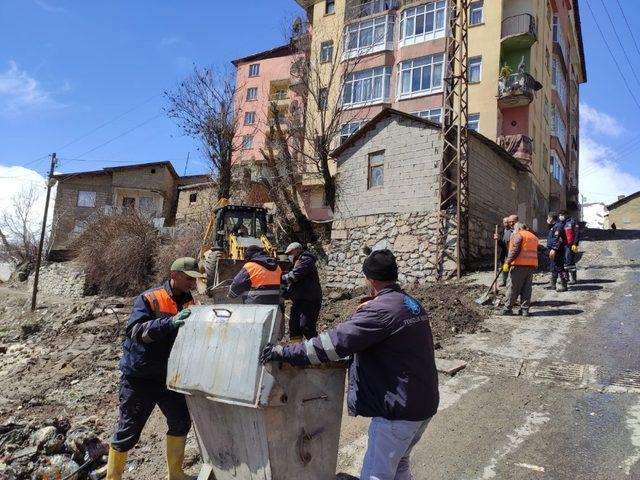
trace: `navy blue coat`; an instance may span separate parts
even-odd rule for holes
[[[423,421],[436,413],[439,402],[438,382],[431,329],[426,313],[420,304],[397,285],[384,289],[372,300],[361,305],[350,319],[331,330],[303,343],[288,344],[283,347],[283,360],[294,365],[318,364],[352,356],[349,369],[348,409],[351,416],[381,417],[391,420]]]
[[[303,251],[294,261],[293,269],[283,276],[283,280],[288,286],[285,296],[293,301],[304,301],[318,303],[322,303],[322,290],[316,265],[316,257],[309,252]]]
[[[264,253],[256,253],[249,257],[246,263],[234,278],[230,287],[228,295],[231,298],[236,298],[242,296],[243,303],[248,304],[257,304],[278,305],[280,302],[280,289],[282,272],[275,259]]]
[[[562,246],[566,243],[565,233],[564,228],[565,226],[563,221],[558,220],[550,229],[548,233],[547,242],[547,248],[559,251]]]
[[[190,293],[174,296],[168,281],[160,287],[144,292],[136,298],[130,318],[126,328],[126,337],[124,343],[124,349],[119,366],[122,373],[128,376],[162,381],[166,381],[168,359],[176,337],[178,329],[173,326],[172,318],[176,313],[193,304],[193,299]]]

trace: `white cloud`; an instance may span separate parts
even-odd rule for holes
[[[53,13],[59,13],[67,11],[62,7],[46,2],[43,0],[35,0],[34,3],[45,11]]]
[[[585,103],[580,103],[580,119],[582,128],[586,130],[589,133],[595,132],[609,136],[617,136],[622,135],[625,131],[624,127],[614,118],[606,113],[599,111]]]
[[[28,109],[39,108],[52,108],[64,106],[52,98],[52,93],[43,88],[39,82],[25,71],[20,69],[15,61],[10,59],[8,69],[4,71],[0,71],[0,111],[15,113]],[[69,87],[67,82],[61,91],[66,91]]]

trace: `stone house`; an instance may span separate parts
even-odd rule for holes
[[[361,281],[362,247],[388,247],[396,254],[400,268],[400,280],[404,283],[425,283],[436,279],[435,255],[439,209],[438,181],[442,147],[441,125],[394,109],[385,109],[333,152],[337,162],[337,200],[327,272],[330,287],[352,288]],[[517,212],[521,219],[536,230],[546,212],[538,211],[534,199],[539,193],[535,189],[529,169],[494,142],[476,132],[469,131],[470,250],[469,255],[472,261],[493,260],[495,225],[501,225],[503,216]],[[445,271],[453,271],[452,265],[445,265]]]
[[[83,232],[88,224],[102,215],[118,213],[128,209],[134,209],[151,218],[158,227],[173,224],[179,185],[202,180],[203,176],[179,177],[171,163],[167,161],[158,162],[105,168],[101,170],[55,175],[57,182],[57,191],[54,208],[54,221],[52,231],[52,239],[51,258],[63,257],[73,239]]]
[[[615,202],[607,206],[608,214],[608,224],[609,228],[615,222],[617,229],[630,230],[640,230],[640,191],[628,196],[622,196]]]

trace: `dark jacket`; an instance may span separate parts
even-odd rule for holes
[[[561,248],[566,242],[564,227],[564,222],[559,220],[550,228],[548,233],[547,242],[547,248],[550,250],[555,250],[559,253]]]
[[[499,258],[502,262],[507,257],[509,249],[509,244],[513,231],[507,228],[504,228],[501,237],[498,241],[499,251]]]
[[[144,292],[136,298],[130,318],[126,328],[126,337],[124,343],[124,349],[119,366],[123,374],[133,377],[150,379],[165,382],[166,378],[168,358],[177,334],[177,329],[172,324],[172,317],[184,308],[193,304],[193,299],[190,293],[174,296],[168,281],[160,287]]]
[[[229,297],[233,299],[242,296],[244,304],[257,304],[278,305],[280,302],[280,289],[282,272],[275,259],[263,253],[260,253],[252,255],[235,277],[229,290]]]
[[[294,260],[294,264],[292,270],[283,276],[283,282],[289,286],[285,296],[293,301],[304,301],[316,303],[321,303],[322,299],[322,291],[316,264],[316,257],[309,252],[304,251]]]
[[[303,343],[287,344],[283,350],[284,361],[296,365],[318,364],[352,356],[349,371],[348,408],[351,416],[382,417],[391,420],[422,421],[436,414],[439,402],[438,379],[435,365],[432,335],[427,315],[420,303],[405,293],[397,284],[381,291],[374,299],[361,305],[357,311],[350,319],[331,330]]]

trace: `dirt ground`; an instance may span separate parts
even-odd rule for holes
[[[43,468],[52,463],[68,462],[71,457],[80,465],[91,440],[108,440],[116,424],[117,416],[119,370],[117,366],[121,353],[124,331],[133,299],[87,297],[76,302],[61,297],[40,299],[39,308],[34,312],[29,311],[30,297],[23,284],[13,288],[0,285],[0,478],[8,480],[43,479]],[[457,334],[474,332],[487,314],[486,308],[478,306],[472,301],[483,293],[482,287],[463,282],[451,282],[409,290],[428,310],[436,342],[446,342]],[[164,453],[164,439],[166,428],[163,417],[156,409],[150,420],[139,444],[131,453],[127,477],[141,480],[155,480],[165,476]],[[328,292],[321,320],[321,329],[326,329],[348,318],[360,302],[357,292]],[[199,457],[192,433],[187,450],[187,462],[193,475],[197,473]],[[65,474],[71,472],[75,464],[65,464]],[[72,442],[79,434],[86,442]]]

